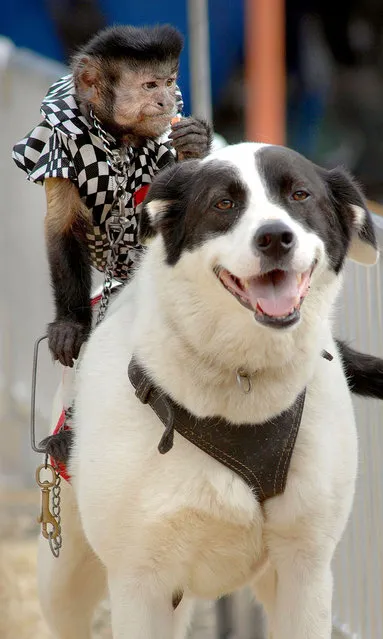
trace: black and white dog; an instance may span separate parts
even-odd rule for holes
[[[357,462],[357,442],[351,398],[331,326],[331,316],[346,257],[367,265],[376,263],[377,251],[373,225],[359,189],[343,170],[323,170],[293,151],[280,147],[250,143],[225,148],[200,161],[185,162],[162,172],[153,182],[141,220],[141,239],[149,244],[134,279],[122,292],[108,318],[92,333],[80,366],[76,408],[76,438],[71,462],[72,486],[63,485],[62,520],[64,543],[59,561],[52,558],[45,542],[40,551],[40,587],[42,608],[55,635],[61,639],[89,639],[91,614],[107,583],[111,601],[114,639],[184,639],[194,598],[215,598],[249,583],[267,611],[273,639],[330,639],[332,586],[331,561],[351,509]],[[248,465],[248,449],[237,456],[236,432],[246,435],[250,449],[255,436],[262,443]],[[206,445],[197,445],[176,431],[183,419]],[[164,445],[163,406],[169,411],[165,432],[175,440]],[[334,356],[331,362],[323,356],[324,351]],[[210,440],[209,423],[216,439]],[[168,429],[173,419],[176,433]],[[158,399],[151,404],[150,393]]]

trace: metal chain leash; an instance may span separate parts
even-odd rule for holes
[[[52,554],[57,558],[58,558],[62,545],[61,522],[61,478],[60,474],[56,471],[56,479],[55,484],[52,489],[52,513],[57,523],[58,529],[58,533],[54,536],[51,531],[49,534],[49,544]]]
[[[128,196],[126,189],[128,169],[133,155],[133,151],[130,147],[114,149],[111,146],[111,142],[110,137],[103,128],[100,121],[91,109],[90,116],[94,126],[103,144],[107,159],[108,164],[115,174],[116,187],[113,196],[113,201],[110,215],[106,221],[105,226],[109,247],[106,263],[104,270],[104,280],[99,309],[96,321],[96,325],[100,324],[103,320],[106,314],[109,304],[113,281],[113,277],[125,231],[129,221],[125,214],[125,207]]]
[[[109,165],[116,174],[125,176],[133,154],[131,147],[121,148],[112,148],[111,143],[111,136],[106,132],[97,116],[95,114],[93,110],[90,110],[90,117],[94,127],[97,131],[98,135],[102,142],[107,156],[107,161]]]

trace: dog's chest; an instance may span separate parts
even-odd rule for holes
[[[238,523],[213,516],[205,512],[189,508],[185,508],[162,521],[156,528],[155,534],[159,555],[156,562],[164,560],[164,551],[168,558],[172,557],[177,563],[173,569],[179,576],[179,587],[194,596],[205,598],[214,598],[237,589],[246,584],[263,564],[266,559],[262,539],[262,530],[261,517],[256,517],[247,523]],[[166,553],[165,548],[171,544],[171,553]]]

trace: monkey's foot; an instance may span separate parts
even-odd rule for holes
[[[45,449],[46,453],[50,456],[57,462],[68,464],[69,457],[73,442],[73,432],[70,430],[61,430],[56,434],[46,437],[40,444],[41,447]]]

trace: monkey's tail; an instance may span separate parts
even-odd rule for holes
[[[343,364],[343,366],[351,392],[361,396],[380,399],[383,399],[383,359],[378,357],[361,353],[353,349],[344,341],[337,339],[336,341]]]

